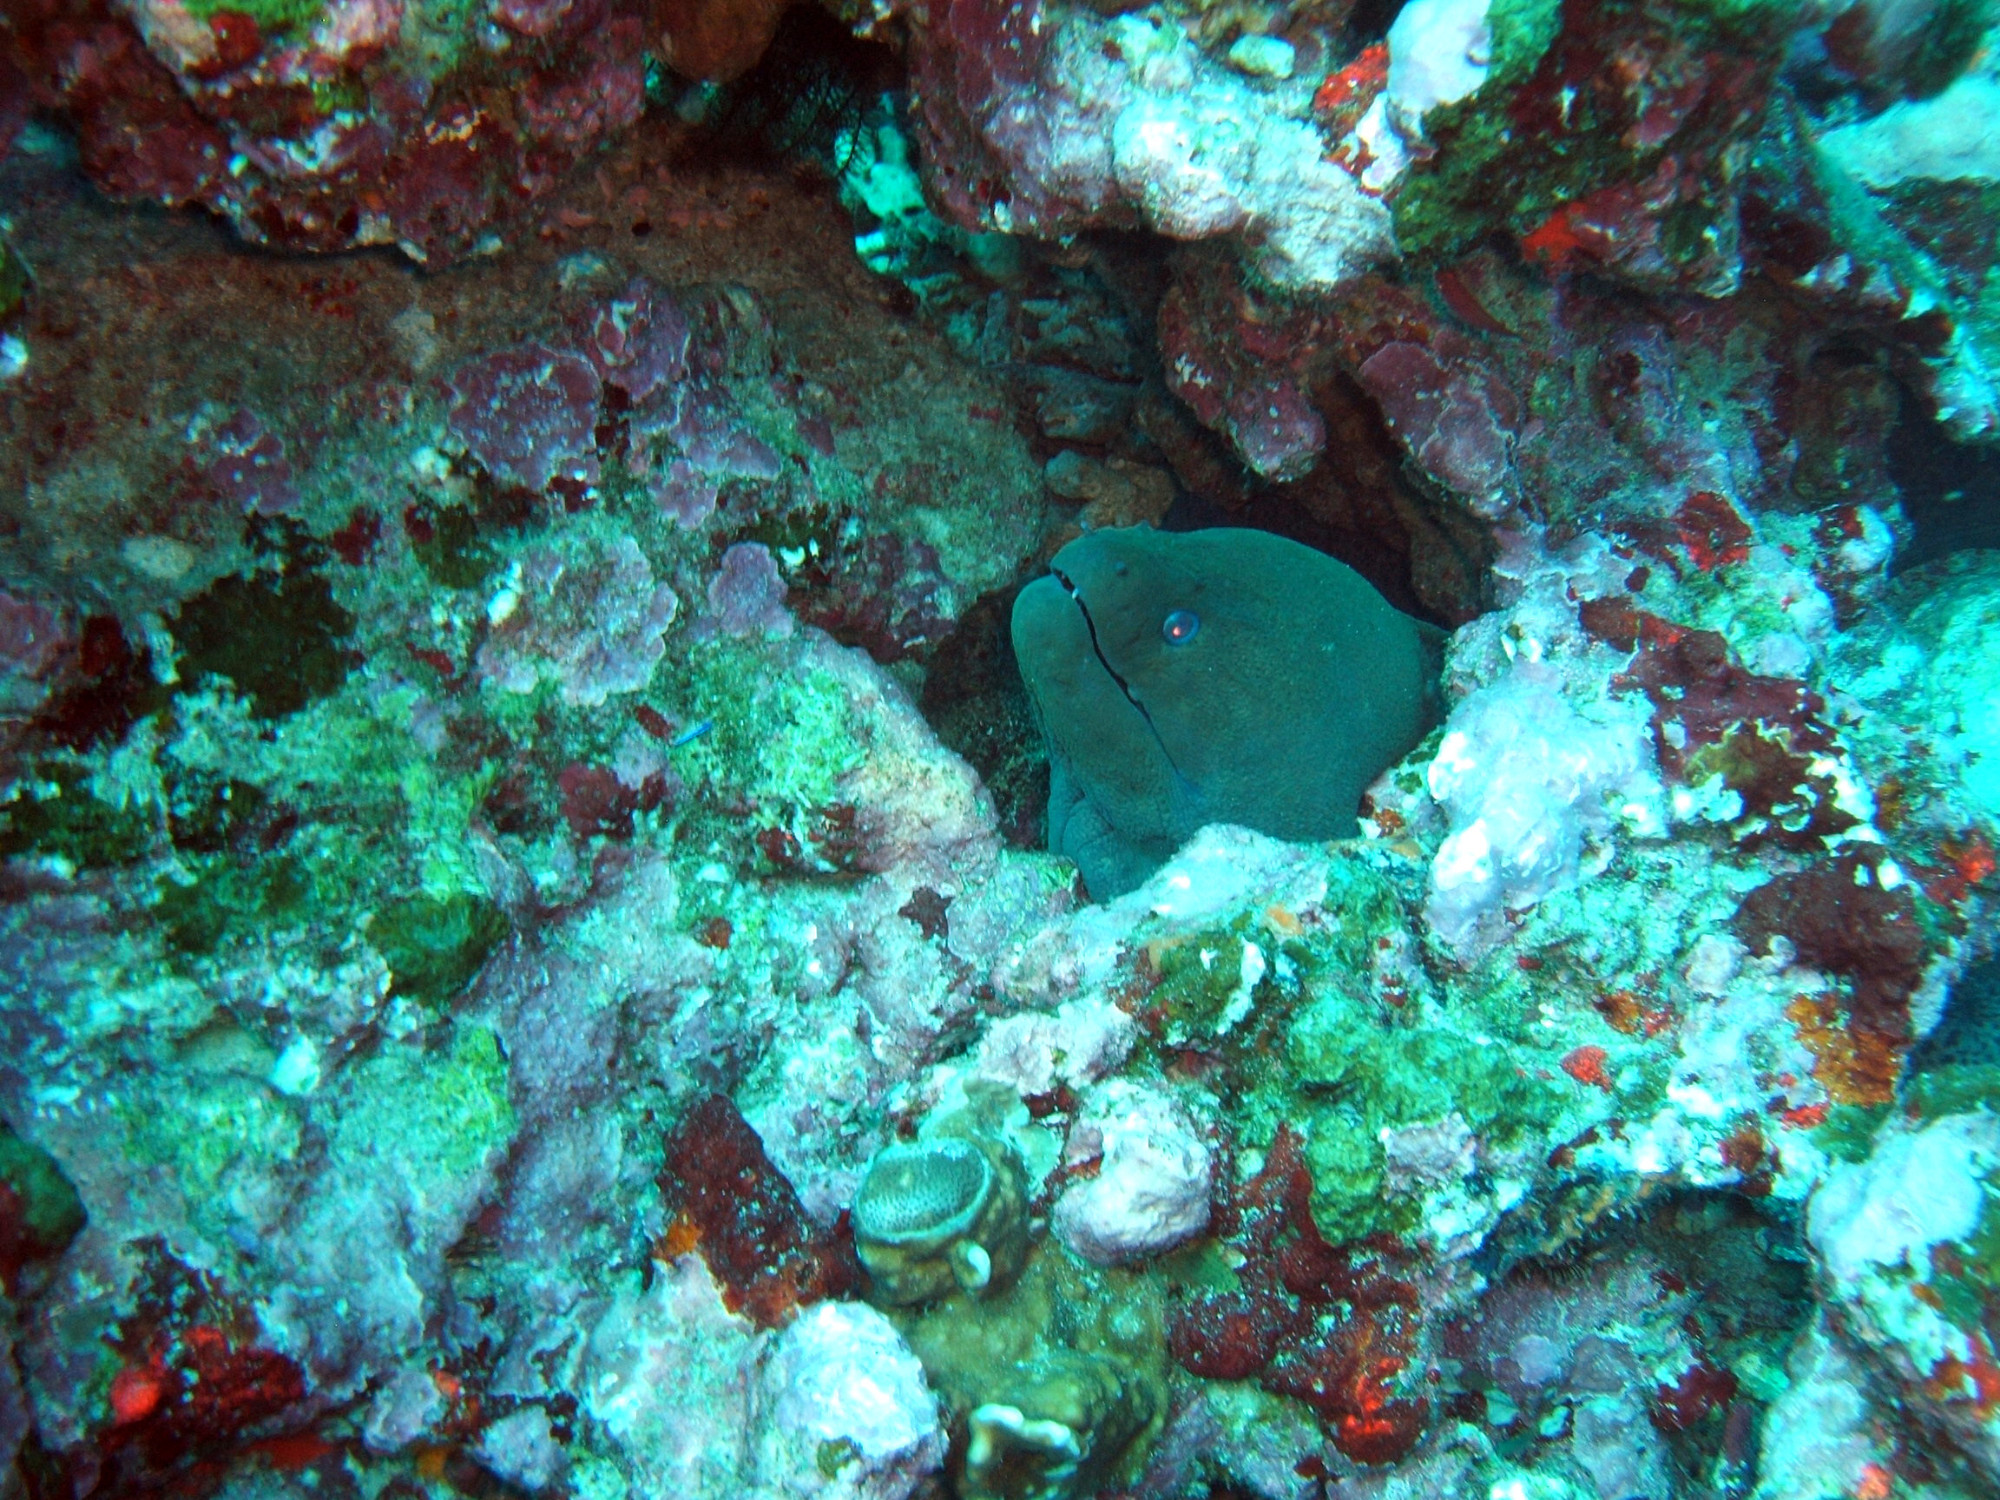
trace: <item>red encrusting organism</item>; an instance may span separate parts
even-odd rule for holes
[[[1415,1285],[1393,1274],[1406,1252],[1386,1235],[1334,1247],[1325,1240],[1311,1214],[1312,1179],[1298,1134],[1283,1126],[1270,1146],[1263,1170],[1218,1213],[1217,1228],[1242,1256],[1236,1291],[1198,1294],[1176,1309],[1168,1328],[1169,1350],[1183,1367],[1207,1379],[1258,1379],[1268,1390],[1300,1400],[1321,1418],[1337,1448],[1357,1462],[1385,1465],[1414,1448],[1428,1421],[1428,1401],[1410,1392],[1417,1377],[1420,1306]]]

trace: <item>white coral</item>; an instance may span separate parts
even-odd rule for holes
[[[1080,1088],[1119,1067],[1130,1051],[1137,1027],[1131,1016],[1106,1000],[1078,999],[1065,1003],[1054,1012],[1027,1012],[1000,1019],[990,1026],[978,1049],[974,1065],[979,1076],[1011,1086],[1023,1099],[1051,1093],[1059,1082]]]
[[[1053,1217],[1054,1231],[1074,1253],[1097,1264],[1117,1264],[1162,1252],[1200,1232],[1208,1222],[1212,1164],[1207,1145],[1170,1095],[1116,1079],[1094,1093],[1072,1129],[1068,1154],[1072,1164],[1098,1157],[1096,1175],[1071,1183],[1057,1203]]]
[[[1559,692],[1561,678],[1549,669],[1521,661],[1507,677],[1471,695],[1455,709],[1426,778],[1431,795],[1449,814],[1452,830],[1434,857],[1428,914],[1435,931],[1456,947],[1477,940],[1482,921],[1502,908],[1523,909],[1578,879],[1587,839],[1623,823],[1645,833],[1661,830],[1661,790],[1644,719],[1636,711],[1621,714],[1610,704],[1603,720],[1586,719]]]
[[[759,1379],[759,1473],[763,1483],[778,1494],[870,1500],[901,1500],[942,1465],[947,1445],[936,1400],[926,1383],[923,1368],[897,1331],[881,1314],[863,1303],[821,1302],[803,1311],[770,1345]]]
[[[1985,1196],[1981,1174],[2000,1161],[2000,1119],[1981,1113],[1946,1116],[1917,1131],[1886,1136],[1866,1162],[1836,1167],[1813,1198],[1808,1211],[1808,1236],[1829,1270],[1841,1283],[1856,1283],[1874,1266],[1908,1266],[1922,1274],[1929,1270],[1928,1253],[1932,1245],[1966,1239],[1977,1228]]]

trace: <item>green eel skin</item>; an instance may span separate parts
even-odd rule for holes
[[[1013,647],[1048,743],[1051,771],[1048,847],[1075,860],[1094,899],[1110,899],[1139,885],[1202,825],[1228,822],[1294,841],[1354,836],[1360,798],[1371,781],[1415,746],[1437,719],[1442,632],[1395,609],[1353,568],[1270,532],[1228,528],[1177,534],[1132,527],[1088,533],[1056,553],[1049,574],[1021,590],[1012,615]]]

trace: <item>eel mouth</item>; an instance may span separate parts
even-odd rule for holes
[[[1084,621],[1094,654],[1100,666],[1143,720],[1178,782],[1192,790],[1192,785],[1183,774],[1161,736],[1149,710],[1124,676],[1111,664],[1102,647],[1094,620],[1081,590],[1071,578],[1058,569],[1051,568],[1051,573],[1075,604]]]

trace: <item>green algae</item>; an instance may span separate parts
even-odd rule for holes
[[[1313,1216],[1330,1242],[1344,1243],[1381,1231],[1408,1233],[1422,1229],[1422,1198],[1391,1191],[1384,1134],[1431,1126],[1467,1130],[1486,1146],[1503,1151],[1540,1138],[1565,1117],[1578,1085],[1555,1072],[1535,1027],[1544,1021],[1543,987],[1513,965],[1483,966],[1452,980],[1449,996],[1434,997],[1420,968],[1383,959],[1406,935],[1415,892],[1404,893],[1372,856],[1342,851],[1325,865],[1326,892],[1303,921],[1273,909],[1248,912],[1147,947],[1157,978],[1139,1015],[1161,1057],[1188,1046],[1221,1053],[1243,1092],[1228,1106],[1245,1145],[1266,1145],[1286,1126],[1299,1131],[1314,1183]]]
[[[1906,96],[1921,99],[1941,92],[1969,67],[1985,35],[1997,18],[1993,0],[1942,0],[1929,15],[1921,31],[1919,41],[1902,79]]]
[[[496,941],[470,845],[470,829],[497,777],[498,759],[434,756],[412,742],[407,725],[424,698],[414,686],[356,681],[274,724],[259,717],[248,701],[224,688],[185,691],[163,729],[154,795],[163,803],[176,861],[158,877],[156,914],[171,951],[181,959],[205,959],[234,944],[307,935],[324,955],[338,951],[369,916],[392,913],[382,932],[414,995],[442,1000],[459,987],[454,971],[476,966]]]
[[[412,512],[412,551],[430,579],[450,589],[473,589],[481,587],[499,564],[499,557],[474,510],[465,506],[420,503]]]
[[[195,19],[209,22],[222,15],[247,16],[264,35],[289,39],[304,36],[325,13],[324,0],[186,0],[185,10]]]
[[[12,1271],[5,1261],[10,1254],[23,1260],[45,1258],[59,1253],[83,1226],[87,1217],[80,1198],[51,1155],[15,1133],[4,1121],[0,1121],[0,1220],[11,1219],[18,1227],[16,1244],[0,1243],[0,1271]]]
[[[392,976],[392,993],[435,1005],[448,1004],[467,987],[511,928],[494,903],[476,894],[460,891],[442,897],[420,894],[393,901],[377,912],[367,928],[367,939],[388,965]]]
[[[168,832],[176,849],[189,854],[215,854],[241,846],[262,820],[272,801],[262,789],[240,778],[193,773],[172,786],[168,794]]]
[[[1364,988],[1379,941],[1404,928],[1403,903],[1391,883],[1358,859],[1335,859],[1327,868],[1328,892],[1312,928],[1289,934],[1273,931],[1270,912],[1243,912],[1226,921],[1151,948],[1160,979],[1146,999],[1161,1041],[1173,1048],[1200,1040],[1227,1039],[1233,1045],[1257,1047],[1267,1027],[1279,1023],[1305,987]],[[1257,1018],[1234,1037],[1238,1024]]]
[[[338,1103],[328,1128],[329,1153],[351,1165],[403,1176],[414,1182],[461,1179],[480,1169],[511,1140],[517,1123],[508,1092],[509,1067],[493,1031],[480,1025],[459,1025],[444,1048],[428,1049],[405,1045],[388,1048],[344,1073]]]
[[[1363,974],[1371,967],[1382,938],[1407,931],[1407,918],[1401,898],[1387,877],[1357,859],[1343,859],[1332,862],[1327,869],[1328,889],[1320,922],[1314,927],[1308,951],[1315,974]]]
[[[1501,94],[1512,91],[1533,72],[1561,29],[1562,0],[1493,0],[1485,17],[1491,37],[1489,71],[1481,87]]]
[[[1262,952],[1253,916],[1244,915],[1227,926],[1200,932],[1157,953],[1161,980],[1148,997],[1148,1009],[1158,1017],[1159,1039],[1171,1048],[1223,1036],[1254,1009],[1265,1010],[1279,997],[1279,987],[1258,959]]]
[[[171,629],[181,653],[179,667],[183,680],[194,684],[209,676],[226,679],[249,700],[254,716],[264,719],[282,718],[337,690],[356,661],[346,645],[356,618],[334,600],[329,583],[315,572],[288,569],[224,577],[180,606]]]
[[[46,762],[35,773],[14,783],[14,799],[0,805],[0,858],[34,855],[62,860],[77,869],[106,868],[129,864],[148,855],[157,843],[157,831],[151,820],[136,808],[115,806],[93,794],[87,769],[72,762]]]

